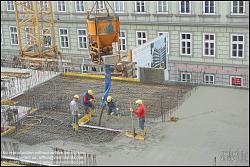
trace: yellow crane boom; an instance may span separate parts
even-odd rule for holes
[[[20,62],[33,64],[36,63],[41,66],[45,63],[37,60],[33,60],[32,58],[52,59],[62,59],[62,54],[60,53],[56,44],[55,31],[55,24],[53,16],[52,5],[52,1],[14,1],[16,20],[17,27],[18,33],[19,55],[18,60]]]

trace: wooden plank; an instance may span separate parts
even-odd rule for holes
[[[139,133],[135,133],[135,136],[134,133],[130,131],[126,131],[125,134],[125,136],[139,140],[145,140],[145,136],[143,134]]]

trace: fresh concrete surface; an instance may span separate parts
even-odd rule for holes
[[[223,154],[227,155],[228,151],[237,152],[245,151],[243,156],[249,155],[249,90],[243,90],[228,88],[200,87],[182,104],[177,112],[177,116],[181,119],[175,123],[166,123],[166,127],[160,132],[163,135],[161,141],[153,146],[139,152],[132,152],[125,153],[118,150],[102,157],[98,157],[98,159],[102,165],[120,165],[124,164],[131,165],[213,165],[215,155],[217,160],[216,165],[249,165],[249,159],[244,159],[241,161],[232,161],[228,158],[223,159]]]
[[[192,93],[190,97],[179,107],[175,115],[181,119],[175,123],[173,122],[156,123],[151,120],[146,121],[149,130],[145,141],[138,141],[125,137],[121,134],[115,138],[112,142],[104,144],[86,145],[79,143],[75,143],[64,141],[52,141],[32,146],[28,146],[24,144],[20,145],[20,150],[24,152],[31,151],[39,151],[48,152],[53,147],[57,147],[78,152],[86,152],[96,154],[97,158],[97,165],[210,165],[214,165],[214,159],[216,156],[216,165],[249,165],[249,90],[213,87],[206,87],[202,86]],[[234,162],[229,154],[234,156]],[[238,158],[234,155],[240,153]],[[46,163],[52,162],[47,159]],[[48,157],[51,161],[53,157]]]

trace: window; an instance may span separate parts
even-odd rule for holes
[[[105,8],[105,6],[104,1],[96,1],[97,5],[97,8],[100,9]]]
[[[204,83],[209,84],[214,84],[214,75],[212,74],[204,74]]]
[[[242,86],[243,78],[244,77],[238,76],[230,76],[230,85],[233,86]]]
[[[79,29],[77,30],[78,40],[78,48],[81,49],[86,49],[87,47],[87,36],[86,29]]]
[[[215,34],[214,34],[207,33],[203,34],[203,55],[206,56],[215,56]]]
[[[58,9],[58,12],[66,12],[66,8],[65,1],[58,1],[58,7],[57,5]]]
[[[203,14],[215,14],[215,1],[203,1]]]
[[[167,13],[168,11],[168,4],[167,3],[169,2],[165,1],[157,1],[157,12],[160,13]]]
[[[245,14],[245,1],[231,1],[231,14]]]
[[[61,48],[68,48],[69,46],[69,40],[68,33],[68,29],[62,29],[64,28],[60,29],[59,30],[60,42]]]
[[[10,28],[10,33],[11,45],[18,45],[18,37],[17,28],[13,26],[11,27]]]
[[[103,72],[103,70],[104,72],[103,67],[99,67],[99,72]]]
[[[136,9],[135,8],[136,12],[145,12],[145,1],[135,1],[135,5]]]
[[[41,11],[48,11],[48,1],[40,1],[40,5]]]
[[[76,12],[84,12],[84,1],[75,1],[75,8]]]
[[[181,38],[180,43],[180,54],[183,55],[191,55],[192,53],[192,44],[191,33],[181,33],[180,36],[180,40]]]
[[[136,33],[137,41],[137,45],[139,45],[143,44],[147,42],[147,33],[144,31],[137,31]]]
[[[124,5],[124,1],[114,1],[114,11],[117,12],[124,12],[125,8]]]
[[[167,32],[158,32],[158,36],[165,35],[166,37],[166,53],[169,54],[169,33]]]
[[[14,1],[6,1],[7,12],[8,11],[14,11]]]
[[[181,81],[184,82],[190,82],[191,80],[191,73],[183,72],[181,72]]]
[[[90,67],[86,65],[82,65],[81,67],[82,69],[82,73],[86,72],[87,71],[91,71],[91,68]]]
[[[51,45],[51,34],[49,30],[50,29],[43,29],[42,36],[43,34],[43,46],[46,47],[50,47]]]
[[[64,69],[64,73],[69,72],[70,72],[71,67],[69,66],[65,66],[63,67]]]
[[[232,34],[231,37],[231,57],[234,58],[244,58],[244,35]]]
[[[181,14],[191,14],[191,2],[189,1],[180,1],[179,4],[179,10]]]
[[[119,33],[119,36],[121,48],[120,50],[122,51],[126,51],[127,50],[126,39],[126,32],[121,30]]]
[[[32,45],[32,35],[31,37],[32,29],[30,27],[26,27],[25,29],[26,37],[26,41],[27,45]]]

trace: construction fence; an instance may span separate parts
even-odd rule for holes
[[[59,72],[49,71],[41,71],[29,69],[8,68],[7,68],[1,67],[1,99],[10,99],[15,97],[19,95],[33,87],[42,83],[60,74]],[[12,76],[15,74],[24,74],[24,73],[29,75],[23,76]],[[3,75],[7,74],[6,75],[6,76]]]
[[[6,166],[8,166],[8,164],[16,166],[18,165],[23,166],[43,166],[54,165],[59,166],[63,165],[63,166],[67,165],[72,166],[72,165],[77,166],[75,165],[84,166],[97,166],[97,158],[96,154],[91,153],[82,151],[83,152],[71,151],[67,150],[56,147],[51,148],[48,152],[43,152],[39,151],[34,153],[35,152],[25,152],[21,151],[20,147],[21,147],[19,143],[15,142],[7,141],[2,141],[1,144],[1,165]]]

